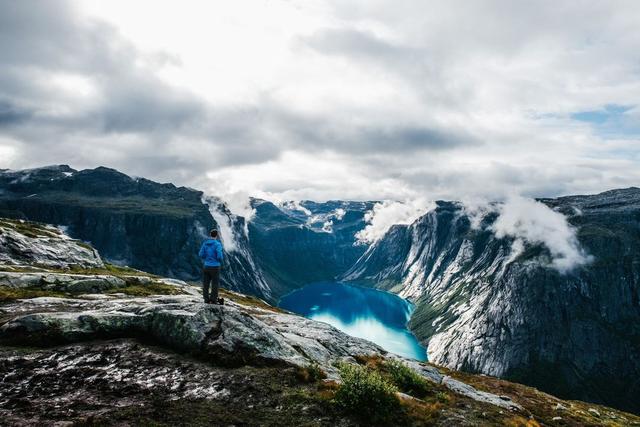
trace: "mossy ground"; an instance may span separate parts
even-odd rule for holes
[[[0,286],[0,304],[20,299],[26,299],[42,297],[65,297],[69,295],[62,292],[30,288],[11,288],[4,286]]]
[[[126,281],[126,286],[105,291],[106,294],[120,293],[134,297],[143,297],[155,295],[176,295],[184,293],[180,288],[158,281],[158,276],[152,275],[127,267],[122,267],[106,263],[104,268],[90,268],[72,267],[68,269],[57,269],[41,267],[32,268],[8,266],[6,265],[0,266],[0,271],[19,272],[42,272],[63,274],[92,275],[109,275],[121,278]],[[72,293],[38,287],[14,288],[0,285],[0,303],[21,299],[27,299],[41,297],[72,297],[80,295],[79,293]],[[137,277],[148,277],[152,280],[148,283],[140,282]]]
[[[76,297],[81,294],[34,288],[11,288],[4,286],[0,286],[0,304],[21,299],[27,299],[43,297],[48,297],[69,298]],[[153,283],[143,285],[137,284],[119,288],[112,289],[104,293],[110,294],[119,293],[134,297],[142,297],[156,295],[174,295],[183,294],[180,289],[173,286],[158,282],[151,282]]]
[[[271,305],[259,298],[242,294],[224,289],[225,288],[219,288],[219,296],[230,300],[247,307],[254,307],[275,312],[281,313],[285,313],[287,312],[275,306]],[[193,285],[199,287],[202,285],[194,283]]]
[[[442,372],[473,386],[478,389],[500,395],[507,395],[525,408],[528,415],[527,420],[533,419],[541,425],[577,426],[608,426],[613,427],[635,425],[640,426],[640,417],[604,406],[580,401],[565,401],[531,387],[488,376],[471,374],[446,369],[439,367]]]

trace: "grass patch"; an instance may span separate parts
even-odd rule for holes
[[[4,286],[0,286],[0,304],[21,299],[29,299],[41,297],[48,297],[69,298],[76,297],[84,293],[75,293],[30,287],[20,288],[13,288]],[[103,292],[106,294],[112,294],[119,293],[134,297],[144,297],[156,295],[179,295],[184,293],[180,289],[174,286],[158,282],[153,282],[149,284],[134,284],[119,288],[114,288]]]
[[[296,376],[301,382],[310,383],[314,383],[326,378],[328,378],[326,374],[318,364],[314,362],[304,367],[301,367],[296,370]]]
[[[139,297],[143,297],[157,295],[178,295],[184,293],[177,287],[160,282],[152,282],[149,284],[134,284],[121,288],[114,288],[104,292],[108,294],[121,293],[130,296]]]
[[[400,402],[396,395],[398,389],[374,369],[364,366],[342,363],[339,367],[342,379],[342,383],[335,394],[334,400],[339,407],[346,411],[375,424],[380,423],[389,423],[401,413]]]
[[[144,276],[157,278],[159,276],[148,273],[126,266],[120,266],[108,263],[105,263],[104,268],[88,268],[77,266],[72,266],[68,269],[58,269],[57,272],[74,274],[95,275],[111,275],[119,277],[124,276]]]
[[[219,296],[230,300],[242,305],[246,306],[259,308],[275,312],[282,313],[287,313],[287,312],[277,307],[271,305],[259,298],[234,292],[221,288],[219,290]],[[200,287],[203,286],[200,284],[196,284]]]
[[[20,299],[28,299],[42,297],[65,297],[69,295],[62,292],[30,288],[13,288],[2,286],[0,286],[0,304]]]
[[[608,407],[586,402],[562,400],[556,397],[538,390],[534,388],[493,377],[466,373],[438,367],[444,373],[473,386],[480,390],[500,395],[507,395],[520,404],[542,425],[590,426],[606,426],[613,427],[633,425],[640,425],[640,417],[632,414]],[[505,425],[534,426],[538,424],[527,424],[519,417],[515,416],[502,421]],[[599,418],[589,411],[590,407],[596,409],[603,415]],[[562,425],[552,419],[558,416],[562,418]],[[556,409],[560,404],[565,409]],[[524,418],[527,423],[532,419]]]

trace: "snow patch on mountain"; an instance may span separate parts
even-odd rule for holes
[[[335,210],[327,214],[318,214],[310,216],[307,221],[307,225],[316,230],[316,224],[322,224],[320,229],[324,232],[329,233],[333,232],[334,221],[341,221],[346,213],[346,210],[342,208],[338,208]]]
[[[312,216],[312,212],[301,204],[301,201],[293,200],[289,200],[291,201],[285,201],[280,203],[281,207],[287,210],[295,211],[299,211],[303,213],[304,215],[308,216]]]

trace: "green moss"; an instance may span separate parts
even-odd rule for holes
[[[90,251],[92,251],[95,249],[91,245],[82,241],[76,240],[75,243],[76,244],[81,247]]]

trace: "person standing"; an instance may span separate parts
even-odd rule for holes
[[[215,228],[210,231],[210,238],[204,241],[199,252],[199,256],[203,261],[203,295],[205,303],[218,304],[222,305],[225,301],[221,298],[218,298],[221,264],[224,257],[223,252],[223,247],[221,243],[218,239],[218,232]]]

